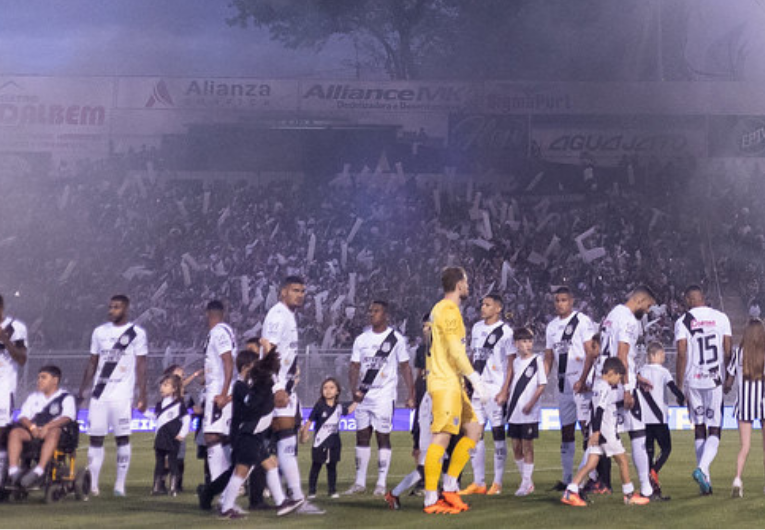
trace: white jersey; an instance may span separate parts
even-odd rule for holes
[[[730,322],[727,316],[719,311],[705,306],[691,309],[676,321],[675,328],[675,340],[687,340],[687,358],[685,376],[684,380],[687,387],[701,389],[714,388],[722,384],[724,355],[723,338],[732,335]]]
[[[48,398],[42,392],[36,391],[28,396],[21,408],[19,417],[33,420],[37,414],[43,412],[50,403],[65,395],[59,404],[51,406],[48,411],[51,417],[47,422],[43,422],[37,425],[40,427],[60,417],[67,417],[72,420],[77,419],[75,400],[73,396],[62,389],[59,389]]]
[[[598,377],[593,384],[592,409],[592,416],[591,432],[594,432],[596,414],[599,408],[603,410],[599,432],[606,442],[610,442],[618,438],[618,417],[617,402],[619,394],[617,387],[610,386],[602,377]]]
[[[533,354],[525,359],[517,355],[513,362],[513,379],[510,390],[510,398],[508,404],[508,423],[519,424],[539,423],[540,417],[541,399],[536,402],[528,414],[524,413],[523,409],[530,401],[539,386],[548,384],[544,366],[543,356]]]
[[[143,328],[131,322],[118,326],[110,321],[96,328],[92,335],[90,354],[99,356],[97,369],[94,379],[92,397],[104,402],[126,400],[132,401],[136,380],[136,357],[148,355],[147,335]]]
[[[297,373],[298,333],[297,323],[294,312],[287,307],[283,302],[278,302],[268,312],[263,324],[263,337],[271,343],[277,345],[277,351],[280,357],[281,365],[278,373],[274,390],[284,389],[291,393]]]
[[[389,403],[395,400],[397,391],[399,363],[406,362],[410,360],[405,337],[388,326],[382,333],[375,333],[371,328],[367,329],[355,339],[352,351],[351,362],[360,364],[360,377],[359,382],[362,387],[367,378],[371,380],[366,394],[363,403]]]
[[[11,393],[15,392],[17,385],[19,365],[10,355],[5,345],[0,342],[0,389]],[[24,323],[7,316],[0,325],[10,333],[10,341],[19,345],[27,346],[27,329]]]
[[[652,389],[649,391],[640,390],[643,398],[643,402],[646,406],[642,408],[642,419],[645,424],[662,424],[668,422],[668,406],[667,385],[674,381],[671,374],[668,369],[659,364],[646,364],[639,370],[639,374],[651,383]]]
[[[217,323],[209,332],[205,346],[205,385],[207,400],[222,393],[225,380],[225,373],[224,366],[221,356],[227,352],[231,352],[233,362],[237,353],[235,335],[231,327],[225,323]],[[232,373],[231,382],[228,391],[230,393],[236,378],[236,373]],[[232,370],[235,372],[235,366]]]
[[[636,343],[640,333],[639,322],[630,309],[625,304],[620,304],[609,313],[601,325],[601,353],[599,357],[595,377],[601,377],[603,364],[608,357],[617,357],[619,343],[625,343],[629,345],[627,370],[629,383],[633,386],[636,381],[635,377],[636,371],[635,361],[636,355]]]
[[[482,320],[474,324],[471,333],[471,360],[474,368],[479,374],[483,383],[492,389],[497,390],[503,385],[509,356],[516,353],[513,338],[513,331],[508,325],[501,321],[487,326]]]
[[[580,378],[585,364],[586,354],[584,343],[591,340],[595,332],[595,327],[591,319],[585,314],[575,311],[564,319],[557,317],[548,324],[546,330],[546,348],[554,353],[558,369],[559,385],[559,392],[565,389],[571,389]],[[567,386],[563,384],[564,378],[570,382]]]

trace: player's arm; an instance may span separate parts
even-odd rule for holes
[[[584,341],[585,359],[584,366],[580,378],[573,386],[573,391],[576,393],[581,393],[587,391],[587,385],[586,380],[596,361],[600,354],[599,348],[595,348],[592,340]]]
[[[300,435],[299,440],[301,444],[305,444],[308,440],[310,436],[310,429],[313,424],[313,420],[312,422],[309,418],[302,426],[300,430]]]
[[[634,387],[634,381],[630,382],[629,379],[629,353],[630,347],[629,343],[620,341],[617,348],[617,356],[622,362],[625,368],[625,373],[622,379],[624,387],[624,405],[625,409],[631,409],[633,405],[633,397],[631,392]]]
[[[76,398],[78,402],[85,398],[84,397],[91,385],[97,369],[99,360],[99,354],[91,354],[83,376],[79,391]]]
[[[513,365],[516,353],[508,356],[505,377],[503,384],[499,392],[495,397],[495,401],[500,405],[504,405],[509,399],[509,393],[513,378]]]
[[[399,369],[403,377],[406,386],[408,390],[408,397],[406,401],[406,407],[410,409],[414,408],[415,402],[415,392],[413,376],[411,367],[408,361],[403,361],[399,363]]]
[[[723,338],[724,362],[723,366],[727,367],[732,357],[732,337],[729,335],[724,335]]]
[[[354,402],[359,402],[363,400],[363,396],[360,392],[358,386],[359,383],[360,367],[361,366],[359,362],[351,362],[349,370],[349,383]]]
[[[230,351],[226,351],[220,355],[224,370],[224,379],[222,389],[220,394],[214,397],[215,404],[220,408],[222,408],[228,403],[229,399],[228,394],[232,379],[234,366],[232,352]]]
[[[182,423],[181,428],[177,436],[176,435],[176,440],[183,441],[189,433],[190,429],[191,418],[188,414],[184,414],[181,421]]]
[[[15,341],[12,341],[12,337],[9,336],[5,328],[0,325],[0,341],[5,345],[6,350],[14,361],[20,366],[26,365],[27,359],[27,354],[28,352],[25,341],[23,339]]]
[[[676,369],[675,378],[677,386],[682,393],[683,390],[685,373],[687,362],[687,340],[684,338],[676,341],[677,351]]]
[[[138,399],[136,405],[136,409],[143,413],[147,407],[147,379],[146,375],[147,369],[147,355],[141,355],[136,357],[136,382],[138,389]]]
[[[555,361],[554,351],[550,348],[546,348],[544,352],[544,367],[546,375],[549,376]]]

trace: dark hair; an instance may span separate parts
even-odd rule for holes
[[[180,368],[182,368],[180,365],[176,364],[172,364],[163,370],[163,375],[173,375],[174,371]]]
[[[516,328],[513,332],[513,337],[515,341],[526,340],[533,340],[534,336],[532,330],[528,327],[523,326]]]
[[[45,365],[39,369],[38,373],[46,373],[56,378],[61,379],[62,375],[61,369],[57,366],[53,365]]]
[[[373,300],[370,305],[377,305],[381,306],[386,314],[387,314],[389,309],[389,305],[387,301],[379,300]]]
[[[211,300],[206,306],[206,311],[211,312],[218,312],[223,313],[225,309],[223,303],[219,300]]]
[[[692,285],[688,285],[684,291],[684,296],[686,297],[690,295],[690,293],[694,292],[698,292],[702,294],[703,294],[703,290],[702,289],[698,284],[690,284]]]
[[[445,293],[449,293],[455,291],[458,283],[466,278],[466,273],[463,267],[447,267],[443,269],[441,279],[442,286]]]
[[[245,344],[255,344],[259,345],[260,341],[260,337],[256,336],[254,336],[247,339],[246,338]]]
[[[268,354],[254,364],[247,377],[248,382],[254,386],[264,384],[273,385],[273,375],[277,373],[280,367],[280,357],[274,346]]]
[[[655,301],[657,301],[657,297],[651,288],[646,285],[640,285],[635,287],[631,293],[630,292],[630,297],[641,294],[649,297]]]
[[[181,399],[183,392],[183,383],[180,377],[176,375],[172,374],[168,374],[163,376],[160,381],[160,387],[166,381],[170,381],[172,385],[173,389],[173,397],[176,399]]]
[[[565,294],[570,296],[574,296],[570,288],[566,286],[559,286],[553,293],[554,295]]]
[[[609,372],[614,372],[617,374],[622,376],[626,374],[625,366],[621,360],[617,357],[608,357],[605,361],[603,366],[602,373],[606,374]]]
[[[111,297],[110,301],[114,301],[121,302],[123,305],[128,306],[130,305],[130,300],[127,295],[122,294],[118,294]]]
[[[290,275],[285,278],[282,283],[281,288],[283,289],[293,284],[305,285],[305,281],[302,277],[294,275]]]
[[[323,388],[326,383],[331,382],[336,385],[337,391],[337,397],[339,397],[342,392],[342,388],[340,384],[336,378],[332,377],[327,377],[322,383],[320,387],[320,393],[319,400],[324,402]]]
[[[502,308],[504,307],[504,303],[502,297],[497,293],[490,293],[486,295],[485,294],[484,298],[488,298],[494,301],[495,302]]]
[[[237,354],[236,361],[236,365],[237,375],[247,365],[257,361],[259,356],[256,353],[249,350],[242,350]]]
[[[423,316],[422,319],[422,323],[424,323],[429,322],[431,318],[431,314],[430,312],[426,312]]]
[[[4,299],[1,294],[0,297],[0,308],[3,308],[4,306]]]

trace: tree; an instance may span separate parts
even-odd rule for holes
[[[424,58],[447,53],[449,48],[445,39],[452,32],[460,12],[458,0],[233,0],[232,4],[237,14],[227,22],[233,25],[264,27],[269,29],[272,38],[293,49],[309,47],[320,49],[334,36],[345,36],[353,39],[358,46],[383,66],[392,79],[417,79]]]

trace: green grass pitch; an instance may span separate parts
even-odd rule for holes
[[[198,510],[194,488],[201,479],[201,463],[195,459],[194,445],[190,445],[186,462],[185,492],[176,498],[149,496],[153,466],[152,435],[140,434],[133,437],[133,453],[126,498],[114,498],[111,493],[114,476],[114,443],[111,437],[107,439],[107,453],[101,480],[101,496],[82,503],[71,496],[53,505],[43,505],[41,492],[35,492],[24,502],[7,501],[0,506],[0,528],[241,528],[264,527],[291,528],[642,528],[693,528],[762,527],[765,510],[764,477],[759,429],[754,432],[753,448],[744,478],[745,498],[730,499],[730,486],[735,470],[738,436],[736,431],[725,431],[718,456],[711,469],[715,495],[702,498],[690,475],[695,463],[691,431],[673,432],[673,453],[661,476],[664,492],[673,498],[668,502],[633,507],[622,505],[618,472],[614,467],[613,478],[616,494],[596,498],[588,508],[573,508],[560,504],[560,493],[547,491],[560,477],[559,432],[542,432],[536,446],[535,493],[525,498],[515,498],[512,494],[520,481],[511,458],[508,462],[503,495],[495,497],[476,496],[466,497],[471,506],[470,511],[457,515],[426,515],[421,512],[422,498],[402,496],[403,510],[390,512],[382,499],[370,494],[333,500],[326,497],[326,477],[322,472],[316,503],[328,511],[324,516],[288,516],[278,519],[274,513],[253,512],[242,521],[220,521],[214,515]],[[393,433],[393,460],[388,481],[390,488],[414,467],[410,454],[411,440],[407,433]],[[353,435],[344,432],[343,460],[339,466],[339,488],[341,492],[349,486],[354,476]],[[309,466],[310,452],[305,444],[301,447],[300,466],[306,478]],[[82,438],[78,464],[86,463],[87,437]],[[369,487],[374,483],[376,453],[374,449],[369,475]],[[492,477],[491,443],[487,443],[488,480]],[[473,475],[468,464],[463,480],[469,481]],[[246,499],[240,499],[240,505],[246,506]]]

